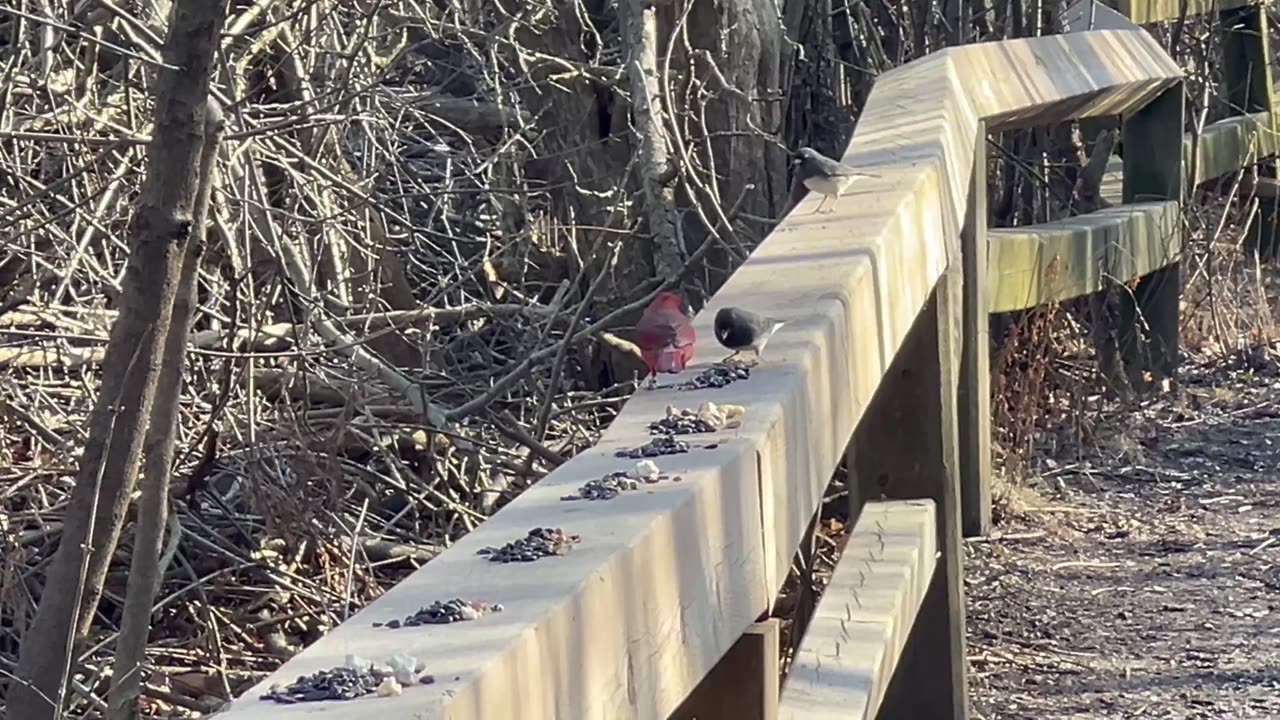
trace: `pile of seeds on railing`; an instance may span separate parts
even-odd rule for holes
[[[611,500],[623,492],[639,489],[641,483],[653,484],[669,479],[679,482],[683,477],[661,473],[657,465],[650,460],[640,460],[633,471],[614,471],[600,478],[591,480],[583,484],[576,493],[562,496],[561,501],[592,500]]]
[[[310,675],[298,677],[295,682],[283,687],[276,685],[260,697],[261,700],[269,700],[281,704],[291,704],[331,700],[350,700],[375,692],[385,679],[391,676],[390,672],[367,666],[361,668],[339,667],[318,671]]]
[[[690,450],[690,445],[686,442],[676,439],[670,435],[655,438],[644,444],[635,448],[619,450],[615,452],[615,457],[635,459],[648,458],[686,453]]]
[[[532,562],[545,557],[564,555],[581,539],[579,535],[569,534],[558,528],[534,528],[524,537],[510,542],[499,548],[490,547],[482,548],[476,554],[487,556],[490,561],[503,563],[518,562]]]
[[[708,421],[698,416],[694,411],[682,410],[677,414],[669,415],[649,424],[648,428],[651,434],[660,435],[680,435],[715,432],[717,428]]]
[[[702,389],[715,389],[722,388],[736,381],[749,379],[751,371],[749,367],[737,365],[713,365],[692,378],[674,385],[677,390],[687,391]]]
[[[674,435],[681,435],[699,433],[708,433],[740,426],[745,410],[742,406],[705,402],[697,410],[683,409],[667,406],[665,416],[658,420],[650,423],[648,427],[651,434]]]
[[[405,627],[416,627],[425,625],[444,624],[473,620],[491,612],[502,612],[503,608],[502,604],[479,601],[467,602],[460,598],[456,598],[446,601],[436,601],[401,620],[393,619],[384,623],[374,621],[373,626],[394,629]]]
[[[630,477],[629,471],[614,471],[599,478],[590,480],[579,487],[576,493],[561,496],[561,501],[592,500],[611,500],[623,492],[639,489],[639,481]]]

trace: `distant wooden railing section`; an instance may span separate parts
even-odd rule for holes
[[[967,716],[961,523],[986,530],[989,462],[987,314],[1087,295],[1140,275],[1130,312],[1115,318],[1120,360],[1144,373],[1168,374],[1176,365],[1181,201],[1185,173],[1174,147],[1183,146],[1183,73],[1148,33],[1126,24],[1113,29],[950,48],[882,75],[871,94],[844,160],[876,173],[821,215],[812,196],[786,218],[698,315],[697,370],[720,358],[709,320],[726,304],[763,308],[787,321],[750,379],[719,390],[639,392],[594,447],[560,467],[449,549],[232,703],[224,720],[252,718],[610,720],[633,718],[962,718]],[[986,132],[1108,115],[1123,116],[1124,160],[1118,207],[1033,228],[986,230]],[[847,457],[855,527],[779,693],[777,625],[766,618],[835,469]],[[697,439],[717,447],[657,459],[663,471],[684,477],[605,502],[561,502],[583,482],[632,465],[613,453],[648,441],[647,425],[671,405],[694,408],[704,401],[739,404],[747,410],[741,427]],[[257,700],[270,685],[343,663],[349,653],[379,661],[401,654],[421,659],[436,682],[408,687],[398,696],[284,706]],[[1271,147],[1269,71],[1264,106],[1244,105],[1251,117],[1217,124],[1194,141],[1196,181],[1237,170]],[[532,527],[560,527],[583,538],[569,555],[526,564],[493,565],[475,552],[522,536]],[[502,603],[506,610],[471,622],[391,632],[371,626],[454,596]],[[1166,3],[1132,3],[1125,10],[1145,20],[1162,18]],[[1193,10],[1222,7],[1196,1]]]

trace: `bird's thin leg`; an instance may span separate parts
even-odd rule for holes
[[[645,390],[653,390],[657,388],[657,382],[656,375],[650,374],[646,382],[643,386]]]
[[[820,214],[824,205],[827,201],[828,197],[824,193],[817,208],[815,209],[814,214]]]
[[[735,351],[721,360],[721,364],[726,365],[731,365],[737,362],[741,351]]]

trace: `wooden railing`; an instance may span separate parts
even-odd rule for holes
[[[297,717],[504,719],[966,717],[961,528],[982,533],[989,517],[988,314],[1095,293],[1120,280],[1142,276],[1129,313],[1115,317],[1121,365],[1159,377],[1176,367],[1182,165],[1184,88],[1180,68],[1146,31],[1124,28],[950,48],[880,76],[843,159],[875,173],[822,215],[811,197],[786,217],[698,315],[696,371],[721,358],[709,320],[726,305],[760,308],[788,321],[751,377],[718,390],[638,392],[595,446],[563,465],[448,550],[233,702],[224,719]],[[1107,115],[1123,116],[1124,160],[1118,207],[1037,227],[987,231],[985,142],[988,132]],[[777,626],[765,621],[836,466],[847,459],[855,527],[778,696]],[[561,502],[583,483],[635,465],[614,455],[651,439],[646,427],[670,405],[694,408],[707,401],[745,407],[740,428],[686,438],[712,447],[655,459],[663,472],[681,476],[605,502]],[[349,653],[382,662],[395,655],[416,657],[435,680],[390,697],[283,706],[257,700],[270,685],[344,663]],[[1247,120],[1223,122],[1192,141],[1197,181],[1250,163],[1270,114],[1258,110]],[[530,563],[492,564],[476,552],[524,536],[532,527],[558,527],[582,537],[571,553]],[[371,626],[454,596],[503,604],[505,610],[468,622],[393,631]],[[1134,5],[1127,11],[1151,20],[1157,4]],[[1051,262],[1059,282],[1044,281]]]

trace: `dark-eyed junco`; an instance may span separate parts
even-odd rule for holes
[[[798,165],[798,175],[805,187],[824,196],[815,212],[821,212],[826,202],[840,196],[854,181],[877,176],[861,172],[847,165],[827,157],[808,147],[798,149],[794,162]]]
[[[738,307],[724,307],[717,312],[714,322],[714,333],[720,344],[734,352],[721,362],[730,362],[747,350],[753,351],[757,364],[769,338],[785,323],[763,315]]]

